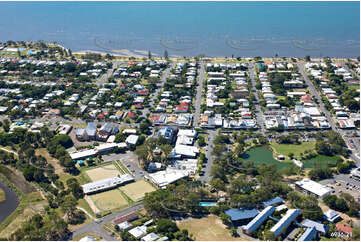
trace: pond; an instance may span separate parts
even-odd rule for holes
[[[19,204],[19,200],[17,194],[11,189],[3,183],[0,180],[0,189],[1,187],[4,191],[6,195],[6,200],[0,203],[0,223],[2,223],[7,217],[13,213],[18,206]]]
[[[280,170],[286,167],[294,166],[294,164],[293,163],[285,162],[281,162],[274,159],[272,150],[270,148],[263,146],[259,146],[261,147],[255,147],[250,149],[244,153],[241,157],[242,160],[246,161],[250,161],[254,162],[255,166],[258,166],[264,164],[274,164],[276,165],[278,170]]]
[[[327,167],[328,164],[332,165],[336,165],[338,159],[342,159],[338,156],[331,156],[320,155],[308,160],[303,160],[304,168],[324,167]]]

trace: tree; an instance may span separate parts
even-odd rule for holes
[[[352,234],[351,239],[354,241],[359,241],[360,239],[360,228],[359,226],[357,227],[358,226],[352,228]]]
[[[176,224],[172,220],[168,219],[159,219],[156,224],[156,231],[159,233],[167,233],[169,232],[174,233],[178,231],[179,229]]]
[[[223,181],[219,178],[214,178],[210,181],[210,185],[215,189],[219,191],[222,191],[220,190],[224,191],[225,189],[225,185],[224,181]]]
[[[206,144],[204,136],[199,136],[198,141],[198,145],[202,147],[204,147]]]
[[[306,61],[309,62],[311,61],[311,57],[308,55],[306,55],[305,58]]]
[[[264,232],[264,240],[269,241],[275,241],[276,239],[275,235],[272,231],[268,230]]]
[[[69,195],[69,196],[64,197],[61,206],[60,206],[62,211],[69,220],[71,219],[73,215],[76,208],[77,203],[76,199],[72,196]]]
[[[152,59],[152,54],[150,50],[148,52],[148,58],[149,60]]]
[[[322,155],[326,155],[328,156],[332,155],[331,148],[331,147],[327,142],[323,141],[317,141],[315,147],[317,153]]]
[[[164,52],[164,57],[167,61],[169,57],[168,56],[168,51],[166,49]]]
[[[227,226],[231,225],[230,216],[222,212],[219,216],[221,219],[223,224],[227,225]]]
[[[78,199],[82,198],[84,195],[83,190],[78,181],[75,178],[71,178],[67,180],[66,183],[69,189],[75,198]]]
[[[233,237],[237,237],[238,236],[237,229],[234,227],[233,226],[230,230],[231,234]]]

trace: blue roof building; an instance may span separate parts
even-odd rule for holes
[[[301,210],[299,209],[290,209],[292,210],[288,210],[286,214],[272,227],[270,231],[273,232],[276,238],[286,229],[287,229],[290,224],[301,214]]]
[[[158,132],[158,136],[162,136],[166,139],[172,141],[170,142],[174,142],[178,131],[178,128],[173,126],[165,126],[167,127],[162,127]]]
[[[86,129],[86,134],[90,137],[95,137],[96,135],[97,128],[96,127],[94,123],[95,122],[92,122],[88,123],[88,125]]]
[[[247,219],[251,219],[255,217],[259,213],[257,209],[253,208],[238,208],[240,209],[234,208],[232,208],[225,211],[226,214],[230,216],[231,221],[238,221]]]
[[[245,226],[243,228],[244,232],[248,234],[250,234],[257,230],[259,226],[261,226],[264,221],[275,211],[275,207],[271,206],[269,206],[264,209],[254,218]]]
[[[340,215],[336,212],[332,210],[328,210],[326,213],[325,212],[323,217],[328,221],[331,223],[334,223],[341,219]]]
[[[329,228],[329,226],[323,224],[312,220],[307,219],[305,220],[300,224],[305,227],[310,228],[314,227],[317,231],[318,232],[322,234],[326,234],[328,232]]]
[[[262,203],[264,207],[270,206],[278,204],[283,203],[284,200],[281,198],[277,196],[277,197],[271,199]]]
[[[299,237],[298,241],[311,241],[315,238],[317,234],[317,229],[316,231],[315,227],[310,227],[312,228],[307,228],[300,238]]]

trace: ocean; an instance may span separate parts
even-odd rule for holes
[[[354,2],[0,2],[0,41],[15,40],[33,41],[40,40],[51,42],[56,42],[74,51],[92,50],[112,53],[125,54],[147,55],[148,50],[154,55],[163,56],[165,49],[172,56],[194,56],[200,54],[207,56],[238,56],[247,57],[260,56],[271,57],[275,56],[284,57],[293,56],[302,57],[309,55],[316,57],[358,57],[360,52],[360,2]]]

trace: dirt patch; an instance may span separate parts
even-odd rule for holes
[[[47,162],[53,166],[55,170],[55,173],[59,175],[63,173],[64,173],[64,171],[62,167],[60,165],[58,160],[50,155],[46,148],[40,148],[36,150],[35,153],[38,156],[42,155],[45,159],[46,157]]]
[[[200,219],[193,218],[183,221],[177,222],[178,227],[181,229],[186,229],[194,236],[196,240],[201,241],[234,241],[247,240],[247,238],[239,237],[232,237],[230,233],[226,228],[218,217],[214,215],[210,215]]]
[[[0,165],[0,173],[4,175],[7,179],[19,189],[22,193],[26,194],[37,191],[36,190],[35,187],[25,180],[25,179],[21,172],[3,165]]]

